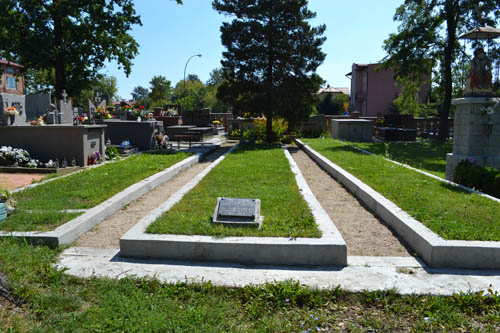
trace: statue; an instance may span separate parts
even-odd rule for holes
[[[467,82],[465,92],[466,96],[492,96],[492,84],[491,61],[482,48],[481,47],[474,50],[474,57],[472,61],[470,66],[470,70],[467,77]]]

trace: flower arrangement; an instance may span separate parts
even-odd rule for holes
[[[9,115],[19,115],[19,111],[14,107],[12,106],[10,107],[6,107],[8,108],[4,109],[4,114]]]
[[[212,123],[216,126],[220,125],[222,123],[218,120],[214,120]]]
[[[99,119],[109,119],[113,118],[113,114],[112,116],[111,113],[102,106],[98,106],[96,110],[96,118]]]
[[[13,199],[9,191],[5,190],[0,188],[0,203],[1,203],[5,204],[6,208],[6,212],[8,216],[9,215],[15,210],[15,206],[16,202]]]
[[[23,149],[15,148],[8,146],[0,146],[0,161],[8,165],[10,165],[34,168],[43,167],[43,165],[40,161],[35,159],[31,159],[30,155],[27,151]]]

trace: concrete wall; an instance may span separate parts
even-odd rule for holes
[[[143,121],[139,122],[135,121],[123,121],[112,119],[107,119],[102,122],[107,125],[105,133],[106,142],[109,138],[112,144],[119,145],[124,140],[129,140],[131,145],[141,150],[148,150],[153,149],[154,145],[153,139],[157,131],[163,130],[163,122],[159,121]]]
[[[69,126],[65,125],[51,125],[49,126],[14,126],[0,127],[0,145],[4,145],[26,149],[32,157],[46,163],[50,159],[54,160],[58,159],[60,163],[64,158],[69,165],[74,157],[78,166],[86,166],[88,156],[94,152],[99,152],[104,155],[105,149],[104,132],[106,125],[100,125]]]
[[[373,131],[373,122],[369,120],[355,119],[331,119],[332,126],[332,130],[331,134],[333,138],[351,141],[372,141]]]

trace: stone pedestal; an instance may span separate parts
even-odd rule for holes
[[[487,166],[500,169],[500,105],[496,106],[500,101],[498,98],[479,97],[467,97],[453,100],[452,104],[456,105],[456,109],[454,119],[453,153],[447,154],[446,175],[446,179],[453,181],[453,173],[458,163],[465,159],[471,159],[478,165],[483,166]]]
[[[372,141],[373,131],[373,123],[371,120],[357,119],[332,119],[332,138],[345,140],[350,141]]]

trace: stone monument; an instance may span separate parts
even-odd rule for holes
[[[26,124],[26,118],[25,97],[24,95],[10,94],[6,93],[2,93],[0,96],[0,125],[22,125]],[[18,114],[10,116],[5,112],[10,106],[16,108]]]
[[[452,100],[452,104],[456,105],[454,121],[453,153],[447,154],[446,162],[446,179],[453,181],[455,168],[462,160],[468,160],[479,166],[486,166],[500,169],[500,98],[493,96],[491,77],[491,62],[482,48],[477,48],[474,52],[474,56],[468,76],[465,97]],[[464,34],[459,38],[476,40],[485,39],[491,39],[500,36],[500,30],[488,26],[477,28]]]

